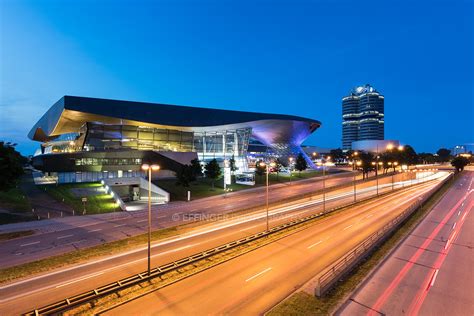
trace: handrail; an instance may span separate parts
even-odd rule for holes
[[[326,267],[318,279],[318,284],[315,290],[316,296],[321,297],[335,284],[335,282],[345,274],[366,255],[367,255],[374,246],[381,241],[392,231],[408,218],[410,215],[424,203],[445,184],[448,180],[452,178],[453,174],[450,175],[429,192],[425,194],[417,201],[413,203],[399,215],[386,224],[379,230],[369,236],[347,253],[346,255],[332,263]]]

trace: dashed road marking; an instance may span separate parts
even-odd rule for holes
[[[313,247],[318,245],[324,241],[321,240],[307,247],[307,249],[311,249]]]
[[[259,276],[271,270],[272,268],[270,267],[262,271],[247,279],[244,281],[246,282],[250,281]]]
[[[350,225],[346,227],[342,230],[346,230],[353,226],[354,225]]]
[[[40,243],[40,241],[37,241],[33,242],[20,245],[20,247],[23,247],[36,244]]]
[[[105,272],[100,272],[98,273],[89,275],[85,277],[79,278],[72,281],[61,284],[55,287],[58,288],[72,284],[80,281],[84,280],[100,275],[104,273]]]
[[[57,239],[62,239],[74,236],[73,234],[69,234],[71,235],[66,235],[57,237]]]

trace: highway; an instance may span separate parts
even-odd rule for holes
[[[138,211],[134,212],[122,212],[84,216],[72,216],[32,222],[18,223],[0,226],[0,233],[25,230],[34,230],[36,234],[22,238],[0,242],[0,267],[7,267],[37,260],[55,255],[86,248],[96,245],[145,233],[147,226],[147,211]],[[224,214],[254,206],[257,201],[260,206],[265,199],[265,187],[258,187],[228,194],[226,198],[222,196],[217,196],[195,200],[188,202],[175,202],[165,205],[154,205],[152,213],[154,229],[175,226],[183,224],[182,217],[174,218],[172,216],[192,213],[209,214]],[[297,195],[316,191],[322,188],[321,177],[292,182],[291,186],[287,183],[272,185],[271,190],[270,203],[279,200]],[[329,187],[352,181],[353,176],[350,172],[327,176],[325,187]]]
[[[474,315],[474,256],[473,252],[474,242],[474,218],[472,210],[474,206],[474,171],[465,171],[457,180],[454,185],[428,215],[391,255],[386,259],[339,310],[338,315],[462,315]]]
[[[77,294],[90,289],[95,286],[99,286],[136,273],[142,272],[146,266],[146,248],[141,248],[111,256],[92,260],[81,264],[61,269],[4,285],[0,289],[0,311],[16,314],[38,306],[38,302],[44,305],[65,297]],[[196,227],[181,235],[154,243],[152,251],[152,266],[160,265],[254,233],[263,230],[265,226],[265,211],[259,211],[241,216]],[[313,200],[307,200],[298,204],[294,204],[273,209],[269,212],[272,216],[270,224],[275,225],[288,221],[293,217],[298,217],[322,211],[321,198],[316,196]],[[352,192],[342,188],[342,193],[327,194],[327,208],[331,207],[343,202],[353,199]],[[375,190],[372,183],[365,183],[369,187],[358,189],[359,196],[373,194]],[[387,190],[391,190],[391,183],[379,184]],[[442,177],[442,172],[431,176],[431,178]],[[406,181],[402,183],[396,183],[396,186],[405,185]]]
[[[38,230],[44,232],[21,238],[0,242],[0,267],[9,267],[97,245],[145,233],[147,228],[147,212],[122,212],[94,216],[82,216],[23,223],[14,226],[26,230],[39,226]],[[156,206],[153,212],[153,229],[172,227],[191,222],[191,218],[199,219],[219,216],[237,210],[254,205],[256,200],[260,204],[265,200],[265,196],[262,192],[261,188],[237,192],[225,199],[221,196],[198,200],[188,203],[184,202],[175,204]],[[270,202],[294,195],[313,192],[322,188],[321,181],[310,180],[302,180],[300,184],[285,185],[276,185],[271,187]],[[352,180],[352,176],[335,177],[327,177],[326,187],[331,187]],[[405,180],[415,174],[397,174],[395,181]],[[380,185],[386,184],[391,181],[391,177],[380,178]],[[373,179],[370,183],[357,185],[361,189],[371,185],[376,185]],[[333,193],[337,194],[353,190],[350,187],[343,190],[338,190]]]
[[[325,219],[304,230],[263,247],[150,294],[110,311],[109,315],[217,315],[226,314],[253,315],[262,314],[320,272],[390,220],[439,182],[436,181],[377,199],[363,205],[354,207]]]

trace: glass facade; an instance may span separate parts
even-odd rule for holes
[[[342,101],[343,118],[342,125],[342,150],[350,150],[352,142],[360,140],[384,140],[384,97],[377,92],[374,88],[369,85],[364,86],[357,87],[351,91],[351,95],[343,98]]]
[[[74,133],[63,135],[49,142],[44,144],[44,153],[91,151],[101,151],[125,149],[140,150],[186,152],[196,152],[200,161],[205,162],[216,158],[221,163],[226,159],[234,158],[237,169],[248,170],[246,156],[252,128],[246,128],[227,130],[197,132],[124,125],[110,125],[94,123],[87,123],[81,128],[80,133]],[[130,161],[134,159],[81,158],[74,162],[78,166],[113,165],[139,165],[142,161]]]
[[[94,171],[72,172],[64,172],[50,173],[50,176],[57,177],[58,183],[64,183],[87,182],[96,182],[104,179],[121,178],[144,177],[146,173],[142,171],[122,170],[118,170],[116,171]]]

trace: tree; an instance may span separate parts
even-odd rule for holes
[[[330,150],[330,155],[333,161],[338,163],[344,160],[346,156],[342,150],[343,149],[337,148],[339,149],[334,149]]]
[[[192,181],[195,181],[197,177],[203,176],[202,175],[202,167],[198,159],[197,158],[192,160],[191,161],[191,165],[190,165],[192,172],[193,177]]]
[[[409,165],[413,165],[418,163],[418,156],[415,151],[414,148],[409,145],[405,145],[403,150],[398,153],[398,155],[400,159],[400,163],[403,164]]]
[[[235,163],[235,159],[233,154],[232,156],[229,160],[229,166],[230,170],[232,173],[233,174],[237,169]]]
[[[212,180],[212,189],[214,189],[214,184],[215,180],[219,178],[221,174],[221,169],[216,159],[213,159],[207,163],[205,167],[205,172],[206,177]]]
[[[284,167],[282,162],[280,158],[277,158],[274,163],[275,163],[275,166],[273,167],[273,171],[277,173],[277,182],[279,179],[279,173],[283,167]]]
[[[437,154],[439,158],[440,162],[448,162],[450,159],[451,150],[444,148],[440,148],[437,152]]]
[[[195,177],[193,171],[193,167],[190,165],[182,165],[180,169],[176,172],[177,181],[176,183],[177,185],[181,185],[184,187],[189,187],[190,182],[195,180]]]
[[[364,179],[369,177],[368,176],[369,172],[373,169],[372,162],[374,161],[374,157],[371,153],[367,152],[360,152],[358,156],[361,163],[360,168],[362,169],[363,177]]]
[[[457,156],[451,161],[451,165],[456,168],[457,171],[463,171],[465,166],[467,166],[469,163],[469,159],[465,157],[461,156]]]
[[[15,149],[16,144],[1,141],[0,144],[0,190],[7,190],[11,188],[16,184],[19,177],[23,174],[23,170],[22,166],[26,163],[26,158],[24,157],[18,152]]]
[[[295,169],[299,171],[299,174],[301,174],[301,171],[306,170],[308,166],[307,167],[307,163],[302,153],[299,153],[296,159],[295,164]]]
[[[429,153],[419,153],[418,156],[420,163],[425,164],[431,164],[435,163],[437,159],[436,158],[433,154]]]

